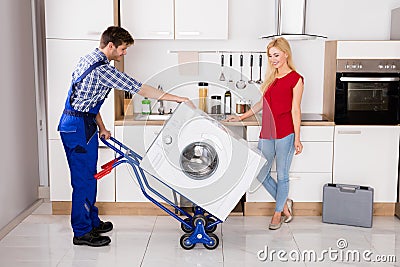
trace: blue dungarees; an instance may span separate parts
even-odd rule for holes
[[[72,81],[68,94],[63,113],[58,126],[69,166],[71,178],[71,184],[73,189],[72,198],[71,223],[75,237],[79,237],[91,231],[93,227],[97,227],[100,223],[98,215],[98,209],[95,205],[97,190],[97,180],[93,177],[97,170],[98,149],[97,126],[95,118],[104,100],[100,102],[88,112],[75,111],[71,105],[71,98],[75,84],[80,82],[95,68],[106,63],[102,62],[96,62],[87,69],[76,81]]]

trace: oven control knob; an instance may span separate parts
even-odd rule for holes
[[[392,69],[396,69],[397,68],[395,64],[392,64],[391,67]]]
[[[379,64],[378,67],[379,69],[383,69],[385,67],[381,64]]]
[[[163,138],[164,142],[164,143],[168,145],[172,143],[173,139],[172,138],[170,135],[168,135]]]
[[[360,62],[358,65],[358,69],[362,69],[363,67],[363,66]]]
[[[390,65],[385,65],[385,69],[389,69],[390,67]]]
[[[345,69],[349,69],[350,67],[351,66],[347,63],[346,62]]]

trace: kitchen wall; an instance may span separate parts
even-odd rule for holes
[[[0,186],[0,229],[4,227],[19,214],[34,203],[38,198],[39,173],[38,160],[38,143],[37,138],[35,88],[34,67],[34,53],[32,28],[31,1],[21,0],[1,0],[0,5],[0,35],[2,39],[2,63],[0,67],[1,93],[0,102],[1,126],[1,135]]]
[[[259,39],[260,36],[271,35],[275,30],[275,1],[255,0],[242,1],[238,0],[229,0],[229,39],[220,41],[212,40],[136,40],[134,47],[130,48],[125,59],[125,71],[140,80],[155,86],[161,83],[166,90],[173,87],[179,87],[173,91],[193,98],[197,97],[197,87],[195,83],[183,86],[176,86],[189,77],[166,77],[166,70],[174,69],[178,63],[178,55],[167,51],[187,50],[192,51],[219,50],[246,51],[264,51],[268,41]],[[400,0],[339,0],[335,1],[327,0],[307,0],[307,16],[306,33],[323,35],[332,40],[390,40],[390,15],[393,8],[400,7]],[[312,113],[322,113],[324,39],[308,41],[291,41],[295,64],[299,73],[305,77],[305,88],[302,105],[302,111]],[[227,83],[218,83],[220,54],[199,54],[200,61],[211,62],[216,65],[208,74],[208,80],[214,81],[222,86],[211,86],[210,90],[221,91],[215,87],[226,87]],[[243,91],[234,88],[233,92],[239,95],[245,95],[253,101],[257,101],[260,96],[256,86],[249,86]],[[239,69],[239,54],[234,54],[235,81],[240,78]],[[249,74],[249,54],[245,54],[243,72],[248,80]],[[134,101],[134,112],[140,112],[141,96],[135,96]],[[258,69],[256,66],[253,70],[253,77],[258,78]],[[266,58],[264,58],[264,67],[266,64]],[[262,71],[264,77],[265,66]],[[207,19],[206,13],[203,19]],[[192,77],[195,82],[196,77]],[[255,64],[259,61],[255,60]]]

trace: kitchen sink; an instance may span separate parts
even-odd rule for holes
[[[138,114],[137,116],[136,114],[135,120],[146,121],[146,120],[159,121],[164,121],[169,119],[171,115],[172,114],[162,114],[164,115],[158,114]]]

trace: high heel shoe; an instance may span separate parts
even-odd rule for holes
[[[286,223],[288,223],[292,221],[293,219],[293,200],[291,199],[287,199],[286,203],[287,203],[288,210],[290,215],[286,217],[287,218],[283,221]]]

